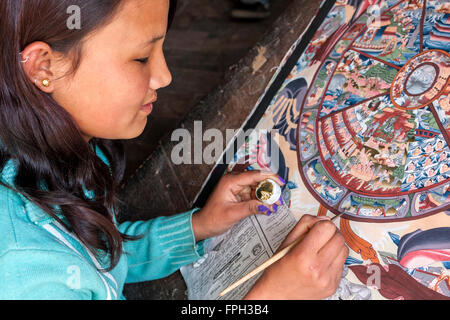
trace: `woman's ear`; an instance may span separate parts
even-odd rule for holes
[[[55,65],[55,59],[54,54],[49,45],[41,41],[37,41],[27,46],[21,54],[21,62],[24,70],[29,80],[37,86],[38,88],[47,93],[52,93],[54,89],[54,82],[56,79],[54,71]]]

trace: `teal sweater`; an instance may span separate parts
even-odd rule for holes
[[[124,251],[117,266],[111,272],[99,272],[97,267],[107,267],[107,257],[96,259],[93,255],[80,241],[41,209],[20,194],[0,185],[0,281],[0,299],[91,299],[95,300],[116,299],[124,299],[122,292],[124,284],[158,279],[169,275],[185,265],[195,262],[203,255],[203,241],[195,243],[192,225],[192,215],[197,209],[169,217],[161,217],[148,221],[126,222],[117,226],[120,232],[130,235],[145,235],[140,240],[124,242],[123,247]],[[0,175],[4,183],[12,185],[17,171],[16,163],[10,158]],[[108,160],[97,146],[96,153],[109,167]]]

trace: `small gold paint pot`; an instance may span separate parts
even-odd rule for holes
[[[270,179],[267,179],[259,183],[255,191],[256,198],[260,201],[266,204],[271,205],[278,201],[281,195],[281,188],[274,180]]]

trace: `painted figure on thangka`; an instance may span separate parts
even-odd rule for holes
[[[450,62],[450,3],[445,0],[427,0],[347,1],[336,1],[317,30],[255,128],[259,132],[267,132],[251,143],[247,141],[235,155],[235,162],[227,168],[232,171],[236,163],[243,160],[245,169],[271,169],[270,149],[279,151],[277,171],[287,182],[291,197],[286,200],[295,215],[346,212],[336,222],[350,249],[339,291],[329,299],[449,299],[450,295],[450,102],[449,94]],[[291,59],[292,48],[283,63]]]

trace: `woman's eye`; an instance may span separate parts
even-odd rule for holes
[[[142,64],[147,64],[149,60],[149,57],[145,57],[147,58],[136,59],[136,61],[140,62]]]

